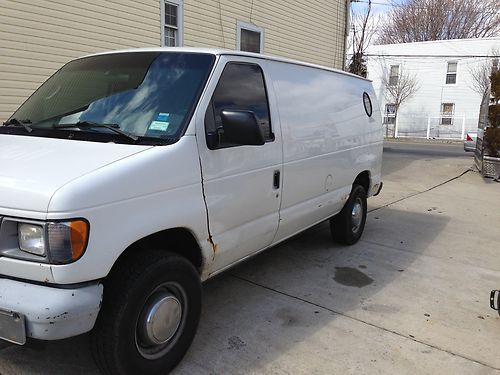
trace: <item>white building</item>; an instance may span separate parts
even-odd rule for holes
[[[500,37],[493,38],[448,40],[372,46],[368,51],[368,77],[372,80],[380,103],[380,107],[388,135],[420,137],[463,138],[466,132],[477,128],[481,96],[474,88],[476,84],[471,71],[487,65],[488,69],[499,64]],[[394,87],[404,81],[404,76],[412,78],[416,81],[417,90],[414,96],[401,104],[395,117],[395,101],[388,86]]]

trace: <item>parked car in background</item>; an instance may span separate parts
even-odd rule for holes
[[[474,152],[476,148],[477,132],[468,132],[466,135],[466,139],[464,142],[464,150],[467,152]]]

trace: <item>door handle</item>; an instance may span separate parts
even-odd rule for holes
[[[277,170],[275,172],[274,170],[273,181],[273,185],[274,189],[279,189],[280,187],[280,172],[281,171]]]

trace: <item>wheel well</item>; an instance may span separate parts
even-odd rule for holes
[[[357,176],[353,184],[353,185],[358,184],[364,187],[366,193],[368,194],[370,186],[370,172],[368,171],[363,171]]]
[[[120,266],[118,265],[128,258],[133,254],[137,255],[137,251],[152,249],[160,249],[174,253],[183,257],[190,261],[199,271],[203,263],[203,259],[200,247],[192,233],[187,228],[173,228],[152,234],[137,241],[128,247],[119,257],[113,266],[113,269]]]

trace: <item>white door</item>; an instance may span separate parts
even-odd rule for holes
[[[204,192],[208,211],[209,228],[215,250],[211,273],[219,270],[238,260],[270,245],[278,228],[281,184],[282,153],[281,136],[278,116],[274,111],[274,94],[265,73],[265,60],[240,57],[232,57],[230,61],[227,56],[221,56],[213,76],[220,79],[212,79],[200,104],[196,120],[196,133],[202,168]],[[230,145],[221,134],[215,147],[207,139],[207,134],[215,132],[221,126],[220,115],[222,110],[240,110],[253,112],[260,126],[266,142],[262,146]]]

